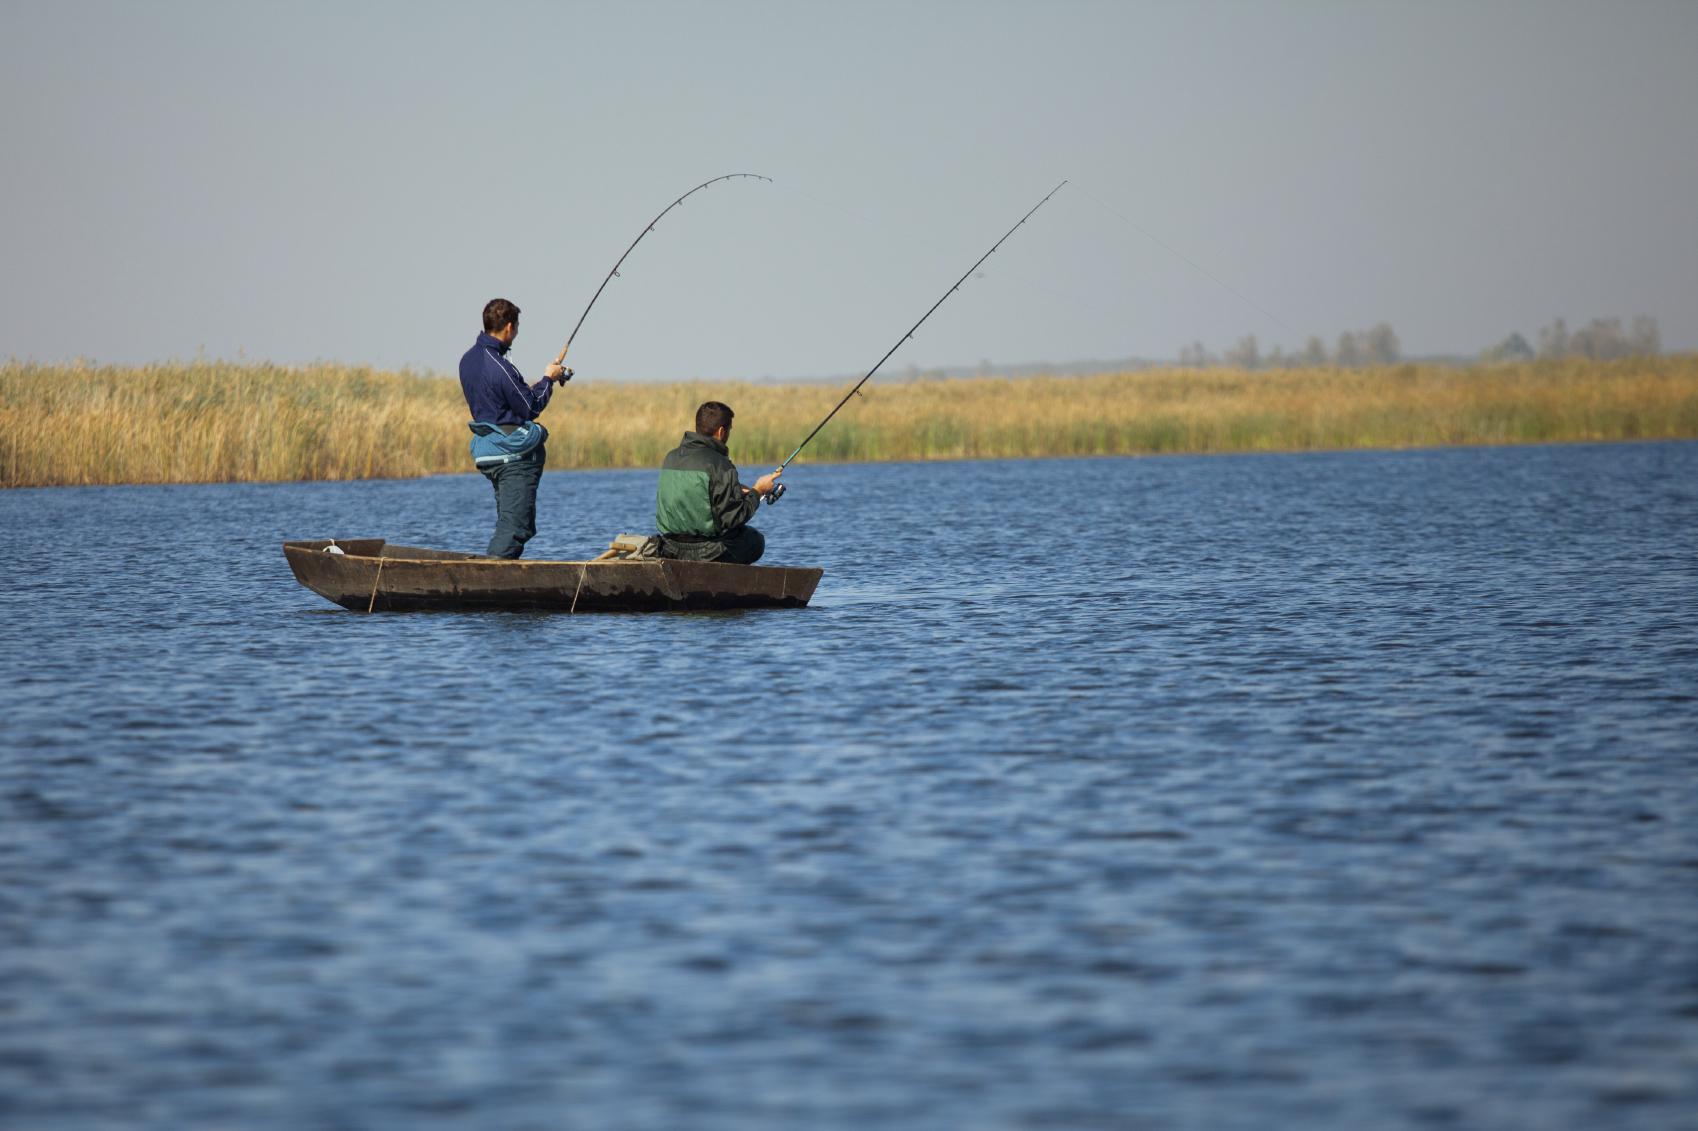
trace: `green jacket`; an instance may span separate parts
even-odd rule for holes
[[[682,534],[717,539],[727,536],[746,525],[759,509],[760,497],[751,491],[745,495],[739,483],[737,469],[728,456],[727,447],[714,438],[693,432],[685,432],[681,445],[666,456],[660,473],[656,499],[656,524],[661,534]]]

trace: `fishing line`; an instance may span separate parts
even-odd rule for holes
[[[917,245],[926,246],[947,255],[952,255],[960,249],[934,237],[929,226],[918,231],[903,229],[899,230],[893,222],[876,218],[787,182],[783,191],[793,192],[816,204],[868,225],[889,247],[910,250]]]
[[[882,227],[881,222],[867,215],[835,202],[818,196],[804,189],[797,187],[791,190],[815,203],[876,227]]]
[[[1074,186],[1098,206],[1168,253],[1186,264],[1201,275],[1292,335],[1301,336],[1290,324],[1243,292],[1231,285],[1181,250],[1161,238],[1114,207],[1080,183]],[[819,206],[827,208],[868,225],[892,243],[910,247],[916,242],[926,244],[938,250],[948,250],[941,242],[931,238],[929,233],[916,234],[907,232],[898,234],[891,230],[888,224],[859,211],[792,184],[789,189]],[[1071,304],[1078,305],[1081,300],[1080,296],[1053,285],[1046,279],[1040,276],[1029,280],[1040,288],[1065,299]],[[740,176],[750,176],[769,181],[772,179],[756,174],[731,174],[714,181]],[[1085,303],[1107,312],[1109,307],[1086,298]],[[657,216],[638,238],[639,242],[661,217]],[[682,197],[660,215],[662,216],[682,201]],[[692,193],[715,182],[709,181],[691,191]],[[609,277],[616,275],[619,263]],[[1117,309],[1113,311],[1117,316],[1122,313]],[[601,293],[599,287],[595,297]],[[595,305],[593,297],[590,306]],[[562,350],[561,359],[566,354]],[[572,333],[575,338],[576,327]],[[606,279],[601,286],[606,286]]]
[[[1036,204],[963,274],[849,391],[781,464],[776,471],[781,472],[795,460],[806,446],[882,366],[959,287],[972,277],[979,267],[1040,208],[1068,182],[1063,180]],[[772,491],[764,498],[767,504],[775,503],[784,493],[784,486],[775,482]]]
[[[1112,215],[1118,218],[1151,241],[1181,260],[1207,278],[1295,336],[1298,332],[1277,316],[1238,290],[1219,278],[1185,254],[1164,241],[1111,206],[1082,185],[1078,185],[1078,190]]]
[[[933,237],[928,229],[917,232],[898,230],[891,222],[878,219],[799,187],[789,180],[780,191],[794,193],[822,207],[867,225],[888,247],[910,252],[916,245],[929,247],[942,253],[952,255],[959,249]],[[1068,287],[1055,284],[1044,274],[1032,274],[1024,277],[1022,285],[1031,285],[1060,300],[1066,309],[1089,308],[1118,322],[1126,317],[1125,308],[1101,301],[1095,287],[1082,294],[1077,286]],[[1041,369],[1050,362],[1024,363]],[[976,277],[985,278],[986,274],[981,273]]]

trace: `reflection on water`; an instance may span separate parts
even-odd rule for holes
[[[475,550],[487,536],[487,486],[473,476],[381,483],[25,491],[0,494],[0,710],[0,1124],[22,1127],[853,1127],[877,1118],[905,1127],[1672,1126],[1698,1105],[1698,444],[1506,450],[793,469],[788,498],[760,515],[775,561],[826,567],[812,608],[727,615],[346,614],[293,584],[278,546],[286,538],[379,534],[401,542]],[[548,474],[536,552],[576,558],[647,522],[650,474]]]

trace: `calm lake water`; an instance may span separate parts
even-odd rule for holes
[[[348,614],[294,584],[278,546],[283,539],[358,535],[477,551],[490,528],[489,487],[474,476],[373,483],[31,490],[0,493],[0,1124],[8,1128],[831,1128],[1694,1127],[1698,1108],[1698,443],[1355,454],[793,468],[785,502],[760,514],[773,561],[827,569],[808,610],[686,615]],[[581,557],[651,520],[650,472],[549,473],[533,556]]]

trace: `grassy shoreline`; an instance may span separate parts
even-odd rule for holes
[[[1094,376],[963,379],[907,383],[874,381],[812,442],[804,459],[834,462],[1370,449],[1495,444],[1698,438],[1698,355],[1603,362],[1568,361],[1464,367],[1404,365],[1358,370],[1324,368],[1270,371],[1162,369]],[[0,365],[0,487],[387,478],[469,471],[465,404],[453,379],[330,364],[301,367],[209,362],[131,367],[46,366],[13,362]],[[542,417],[550,430],[550,468],[653,467],[677,443],[699,401],[720,398],[738,410],[734,457],[747,467],[769,466],[785,456],[843,394],[839,387],[692,381],[649,385],[587,382],[568,385]]]

